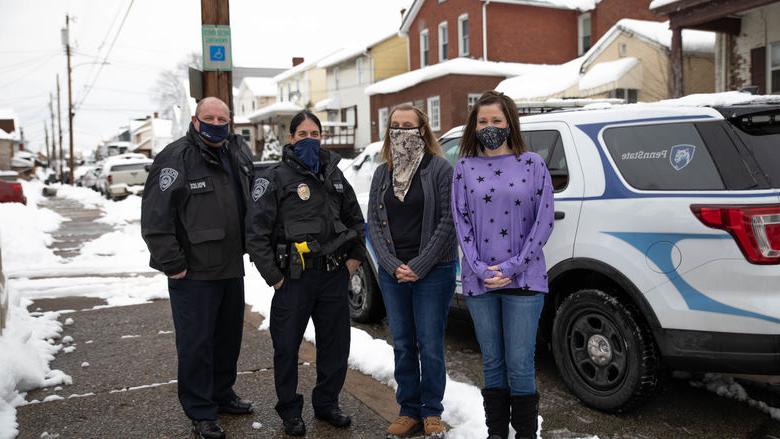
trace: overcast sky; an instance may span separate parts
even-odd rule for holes
[[[0,0],[0,109],[9,108],[15,111],[31,150],[43,149],[45,123],[49,125],[49,93],[56,92],[56,74],[60,74],[64,140],[67,148],[67,101],[66,62],[60,36],[67,12],[76,18],[71,27],[71,42],[74,47],[73,92],[74,105],[82,101],[74,120],[75,148],[84,150],[93,149],[102,138],[112,135],[132,118],[142,117],[156,110],[151,90],[160,71],[173,68],[190,53],[201,51],[200,28],[200,0]],[[400,10],[410,5],[412,0],[231,0],[230,8],[234,65],[250,67],[290,67],[293,55],[309,59],[320,57],[340,48],[352,46],[362,40],[368,42],[399,29],[401,16]],[[106,55],[113,38],[117,38],[108,57],[108,64],[100,68],[97,61]],[[126,20],[118,35],[119,26],[126,13]],[[85,96],[88,86],[93,83],[92,90]]]

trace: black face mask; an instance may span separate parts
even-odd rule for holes
[[[227,139],[229,135],[229,123],[221,125],[216,125],[207,123],[198,118],[199,124],[199,133],[202,138],[212,143],[219,143]]]
[[[493,126],[489,126],[476,132],[477,139],[483,147],[491,150],[495,150],[501,147],[508,137],[510,132],[509,127],[504,128],[500,128]]]

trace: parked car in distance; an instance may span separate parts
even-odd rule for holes
[[[97,185],[98,180],[103,166],[97,166],[84,173],[81,179],[81,185],[86,188],[89,188],[96,191],[98,190]]]
[[[0,203],[13,202],[21,203],[25,205],[27,204],[27,199],[23,192],[23,188],[21,183],[15,182],[10,182],[0,179]]]
[[[122,199],[132,194],[142,194],[145,182],[148,175],[148,168],[152,165],[153,161],[142,154],[126,154],[118,156],[110,157],[104,161],[97,184],[99,190],[106,198],[114,200]]]

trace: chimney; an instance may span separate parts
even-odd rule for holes
[[[406,8],[402,8],[400,11],[400,12],[402,19],[402,21],[404,17],[406,12]]]
[[[304,58],[302,57],[293,57],[292,60],[292,65],[293,67],[298,66],[298,65],[303,63],[304,62]]]
[[[159,112],[154,112],[153,114],[153,118],[156,119],[160,118],[159,117]]]

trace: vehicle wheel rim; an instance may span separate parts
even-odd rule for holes
[[[619,387],[625,379],[627,369],[627,360],[624,338],[615,324],[606,316],[597,312],[585,312],[574,319],[569,329],[568,345],[571,362],[582,380],[594,389],[601,391],[609,391]]]
[[[365,304],[365,300],[366,288],[363,276],[363,267],[358,267],[349,280],[349,289],[348,293],[350,305],[352,308],[358,310],[363,308]]]

